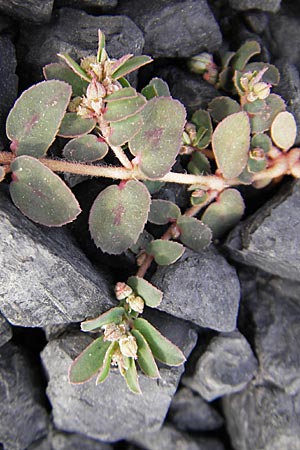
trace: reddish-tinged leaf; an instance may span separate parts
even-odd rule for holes
[[[117,80],[118,79],[130,73],[151,62],[152,62],[152,58],[148,56],[142,55],[140,56],[136,56],[131,58],[126,61],[121,65],[112,73],[112,77]]]
[[[105,157],[108,151],[108,147],[106,143],[98,139],[96,135],[88,134],[77,138],[73,139],[66,144],[63,150],[63,154],[65,158],[75,161],[88,162],[99,160]]]
[[[125,311],[123,307],[115,307],[106,312],[102,314],[98,317],[81,323],[81,327],[82,331],[88,332],[91,331],[99,331],[103,325],[105,325],[109,323],[116,322],[120,321],[125,312]]]
[[[75,197],[72,192],[61,179],[58,175],[55,174],[38,160],[29,156],[19,156],[11,163],[12,177],[12,182],[10,185],[10,191],[12,199],[15,204],[22,212],[25,215],[35,222],[48,226],[60,226],[65,224],[74,220],[81,211],[80,207]]]
[[[146,247],[146,252],[154,257],[155,262],[159,265],[169,265],[175,262],[181,257],[185,250],[184,246],[176,242],[159,239],[150,242]]]
[[[62,121],[58,134],[59,136],[67,138],[74,138],[82,136],[91,132],[95,128],[96,122],[94,119],[80,117],[77,113],[66,113]]]
[[[81,78],[77,75],[68,67],[64,65],[57,63],[52,63],[47,65],[43,69],[43,73],[46,80],[52,80],[52,79],[64,81],[71,85],[73,94],[75,96],[81,96],[86,93],[86,89],[89,83]]]
[[[127,283],[134,291],[138,295],[144,299],[146,305],[153,308],[158,306],[162,302],[163,293],[149,282],[143,278],[141,278],[136,276],[132,276],[128,278]]]

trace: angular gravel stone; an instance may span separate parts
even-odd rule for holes
[[[236,227],[228,237],[225,246],[232,258],[247,265],[255,266],[263,270],[289,279],[300,280],[300,254],[299,250],[300,240],[300,182],[294,182],[284,186],[278,194],[261,208],[251,217]]]
[[[102,12],[104,11],[108,11],[117,6],[118,0],[56,0],[56,6],[69,6],[73,8],[96,8]]]
[[[31,0],[16,0],[10,1],[4,0],[0,0],[0,10],[1,12],[18,20],[23,20],[31,22],[39,23],[46,22],[50,21],[53,7],[54,0],[45,0],[41,1]]]
[[[127,387],[124,380],[117,369],[111,371],[108,378],[103,384],[95,386],[95,379],[81,385],[72,385],[68,383],[68,370],[72,361],[91,341],[90,337],[82,333],[78,333],[60,338],[49,343],[42,352],[42,359],[49,377],[47,393],[53,408],[53,417],[56,428],[69,432],[77,432],[92,438],[108,442],[113,442],[123,439],[127,439],[141,429],[146,429],[153,432],[158,430],[162,424],[184,369],[183,366],[168,368],[164,367],[160,368],[161,380],[149,379],[140,373],[139,380],[143,395],[137,395],[130,392]],[[196,343],[196,332],[185,322],[155,314],[150,320],[156,326],[161,329],[161,332],[181,348],[187,357]]]
[[[246,270],[241,273],[242,288],[243,294],[241,304],[241,325],[254,343],[255,352],[259,361],[259,378],[279,387],[291,395],[300,391],[300,362],[299,353],[300,331],[299,325],[300,321],[300,283],[271,276],[261,272],[255,273]]]
[[[241,333],[236,331],[226,334],[222,334],[212,339],[203,355],[199,359],[197,363],[193,374],[184,376],[182,381],[184,384],[200,394],[206,401],[211,401],[224,395],[236,392],[241,391],[254,376],[257,368],[257,361],[253,354],[250,345]]]
[[[276,12],[280,9],[281,0],[229,0],[229,3],[232,8],[243,11],[251,9],[256,9],[275,13]]]
[[[48,418],[46,411],[40,403],[38,399],[42,394],[38,386],[38,381],[31,362],[17,346],[9,343],[0,348],[0,413],[1,417],[0,424],[0,441],[3,445],[5,450],[23,450],[34,441],[46,435]]]
[[[217,250],[211,245],[208,249],[200,253],[197,253],[187,250],[178,262],[169,266],[160,266],[152,278],[152,283],[164,292],[163,301],[159,307],[159,309],[182,319],[191,321],[202,327],[205,327],[220,331],[231,331],[235,329],[240,295],[240,291],[239,282],[235,270]]]
[[[144,33],[145,39],[145,45],[144,52],[155,57],[189,57],[203,51],[207,51],[211,52],[217,50],[221,44],[222,40],[222,36],[217,23],[208,5],[206,0],[172,0],[167,2],[158,0],[153,0],[150,2],[146,0],[125,0],[120,5],[119,11],[127,15],[141,28]]]
[[[5,344],[11,339],[12,335],[12,329],[11,327],[5,318],[0,314],[0,347],[1,347]]]
[[[300,434],[299,397],[294,397],[290,396],[273,386],[257,386],[251,383],[245,390],[237,394],[226,396],[223,399],[223,407],[226,418],[227,429],[231,438],[232,445],[235,450],[296,450],[300,448]]]
[[[14,46],[9,38],[5,36],[0,36],[0,53],[1,57],[0,62],[0,143],[3,147],[5,140],[4,138],[5,134],[5,124],[7,115],[13,104],[17,96],[18,84],[18,78],[15,73],[17,64]]]
[[[133,438],[133,442],[139,445],[146,450],[172,450],[176,449],[181,450],[225,450],[223,444],[216,439],[203,438],[199,437],[192,437],[189,435],[181,432],[177,430],[170,425],[165,425],[157,432],[153,433],[143,432]]]
[[[224,421],[220,414],[201,397],[191,390],[183,386],[175,395],[173,399],[169,410],[168,417],[177,429],[185,431],[208,431],[220,428],[224,423]]]
[[[51,62],[62,62],[56,54],[66,52],[77,61],[84,57],[96,54],[98,46],[98,29],[101,29],[105,34],[107,43],[106,48],[110,57],[115,58],[119,58],[125,54],[130,53],[137,55],[141,54],[144,44],[144,39],[141,31],[128,17],[122,16],[94,16],[82,11],[70,8],[61,8],[57,12],[51,24],[41,27],[23,27],[21,31],[21,36],[18,43],[19,57],[20,61],[23,65],[24,71],[27,71],[28,82],[32,85],[32,80],[42,79],[42,67]]]
[[[68,230],[64,228],[52,229],[36,225],[20,213],[18,209],[11,203],[6,190],[6,186],[0,186],[0,264],[1,268],[0,277],[0,310],[3,315],[11,324],[26,327],[40,327],[48,325],[82,321],[87,317],[96,316],[105,310],[115,305],[110,291],[111,287],[105,274],[95,269],[89,261],[76,245]]]

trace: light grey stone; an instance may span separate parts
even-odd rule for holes
[[[230,393],[241,391],[254,376],[257,368],[257,361],[253,354],[250,345],[242,334],[238,331],[226,334],[222,334],[212,339],[203,355],[198,359],[193,375],[185,375],[182,380],[184,384],[197,392],[206,400],[210,401]]]
[[[120,5],[119,11],[127,15],[141,28],[144,33],[145,39],[145,45],[144,52],[155,57],[189,57],[203,51],[216,51],[221,44],[222,36],[219,27],[208,5],[206,0],[186,0],[182,1],[176,0],[153,0],[150,2],[146,0],[124,0]]]
[[[179,261],[169,266],[160,266],[152,278],[151,282],[164,292],[164,297],[159,309],[182,319],[191,321],[202,327],[205,327],[220,331],[231,331],[235,329],[240,295],[240,288],[238,278],[235,270],[217,250],[211,245],[207,250],[197,253],[187,250]]]
[[[223,444],[216,439],[213,439],[201,437],[193,437],[185,433],[183,433],[177,430],[170,425],[164,425],[160,430],[154,433],[142,432],[134,437],[132,441],[136,444],[141,445],[142,448],[146,450],[225,450]]]
[[[48,418],[46,411],[39,400],[42,394],[37,381],[39,381],[33,368],[31,367],[32,363],[19,348],[9,342],[0,348],[0,441],[3,445],[5,450],[23,450],[34,441],[46,435]]]
[[[300,321],[300,283],[272,276],[262,272],[254,273],[246,270],[240,273],[243,294],[241,304],[240,324],[250,336],[251,341],[253,341],[255,352],[259,361],[259,378],[272,384],[291,394],[300,393],[300,360],[299,353],[300,331],[299,325]]]
[[[175,394],[170,407],[168,415],[169,418],[176,428],[185,431],[208,431],[218,429],[223,425],[224,421],[221,415],[217,411],[217,410],[210,405],[200,396],[188,388],[183,387]]]
[[[234,450],[298,450],[300,447],[300,435],[299,398],[290,396],[273,386],[257,386],[252,382],[245,390],[237,394],[226,396],[222,399],[224,412],[226,417],[226,424]]]
[[[139,376],[139,381],[143,395],[137,395],[130,392],[127,387],[124,380],[117,369],[112,369],[107,380],[102,384],[95,386],[95,379],[81,385],[72,385],[68,383],[68,370],[72,361],[90,342],[91,338],[81,333],[71,335],[50,342],[42,352],[42,359],[49,378],[47,394],[52,405],[54,423],[57,429],[69,432],[77,432],[94,439],[111,442],[129,438],[139,430],[144,429],[151,431],[156,431],[161,427],[183,371],[183,366],[168,368],[164,367],[160,368],[161,380],[150,379],[141,374]],[[150,321],[161,330],[161,332],[181,348],[187,356],[195,345],[196,339],[196,332],[185,322],[159,315],[159,323],[156,319]]]
[[[45,0],[41,1],[31,0],[13,0],[9,1],[5,0],[0,0],[0,11],[18,20],[23,20],[38,23],[47,22],[51,19],[51,15],[53,7],[54,0]]]
[[[0,186],[0,263],[1,267],[0,278],[0,310],[2,314],[11,324],[26,327],[42,327],[48,325],[82,321],[87,317],[97,316],[103,311],[115,305],[110,291],[111,287],[105,274],[100,271],[96,270],[76,245],[73,238],[66,228],[52,229],[36,225],[20,213],[10,200],[4,186]]]
[[[11,327],[5,318],[0,314],[0,347],[7,343],[11,338],[12,336],[12,329]]]
[[[102,12],[104,11],[108,11],[117,6],[118,1],[116,0],[56,0],[56,6],[69,6],[73,8],[97,8],[97,10]]]
[[[261,208],[251,217],[236,227],[228,237],[225,246],[232,258],[247,265],[255,266],[273,274],[291,279],[300,281],[300,247],[299,243],[300,229],[300,182],[294,182],[284,186],[278,194]]]
[[[256,9],[275,13],[276,12],[280,9],[281,1],[282,0],[229,0],[229,3],[232,8],[243,11],[251,9]]]
[[[141,54],[144,44],[144,39],[141,30],[128,17],[119,15],[113,16],[107,15],[95,16],[79,10],[70,8],[61,8],[57,12],[51,23],[42,27],[23,27],[21,31],[21,36],[18,42],[18,49],[19,59],[30,83],[34,80],[41,79],[43,66],[52,62],[61,62],[61,59],[56,54],[66,52],[77,61],[84,57],[96,54],[98,46],[98,29],[100,29],[105,33],[106,39],[106,49],[111,58],[118,58],[126,54],[131,53],[137,55]]]

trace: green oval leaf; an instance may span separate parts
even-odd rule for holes
[[[270,94],[264,101],[264,107],[260,109],[259,113],[255,114],[254,116],[250,118],[251,125],[251,129],[252,133],[261,133],[269,130],[273,121],[277,114],[285,110],[286,108],[284,100],[277,94]]]
[[[58,135],[65,138],[75,138],[89,133],[95,128],[96,122],[94,119],[80,117],[77,113],[66,113],[63,119],[58,132]]]
[[[95,318],[90,320],[85,321],[81,323],[81,327],[82,331],[88,332],[93,331],[98,331],[102,328],[101,327],[107,324],[112,322],[116,323],[120,321],[124,315],[125,311],[123,307],[115,307]]]
[[[133,328],[139,331],[143,335],[147,342],[155,358],[161,362],[167,365],[174,366],[178,366],[184,363],[186,359],[181,350],[174,344],[166,338],[152,325],[146,320],[142,318],[138,318],[134,320]]]
[[[196,137],[193,140],[193,145],[201,149],[205,148],[210,144],[213,131],[213,129],[209,112],[202,110],[197,110],[193,115],[191,121],[196,125],[197,129]]]
[[[225,118],[230,115],[238,112],[242,109],[241,108],[238,102],[233,99],[229,97],[223,96],[222,96],[214,98],[208,105],[208,110],[212,117],[216,122],[220,122]]]
[[[211,243],[212,233],[209,227],[196,218],[186,216],[182,216],[177,220],[177,224],[181,232],[180,237],[181,242],[195,251],[198,252],[205,248]]]
[[[269,136],[268,135],[263,133],[259,133],[254,136],[253,137],[251,140],[251,148],[260,148],[266,153],[267,153],[271,150],[272,146],[272,142]]]
[[[128,278],[127,283],[134,291],[138,295],[143,298],[144,301],[147,306],[152,308],[156,307],[161,303],[163,295],[161,291],[146,280],[142,278],[136,276],[132,276]]]
[[[71,85],[73,94],[75,96],[81,96],[86,93],[86,89],[89,83],[78,76],[68,67],[58,63],[52,63],[47,65],[43,69],[43,73],[46,80],[52,80],[52,79],[64,81]]]
[[[14,151],[17,155],[30,155],[38,158],[43,157],[54,140],[64,116],[65,112],[70,100],[72,92],[71,86],[62,81],[54,80],[44,81],[33,86],[24,92],[15,103],[7,118],[6,127],[7,136],[11,140]]]
[[[180,209],[177,205],[170,201],[157,199],[157,200],[153,199],[151,203],[148,219],[149,222],[159,225],[163,225],[175,220],[181,215]]]
[[[247,163],[250,144],[250,125],[248,115],[244,112],[238,112],[227,117],[221,122],[217,126],[213,134],[212,141],[212,145],[217,164],[224,177],[228,179],[234,178],[240,175]]]
[[[69,372],[69,381],[74,384],[83,383],[91,379],[99,370],[102,367],[106,353],[111,343],[104,341],[103,336],[96,339],[75,359],[70,367]]]
[[[118,343],[116,342],[107,342],[111,345],[109,345],[107,350],[99,373],[96,380],[96,385],[100,384],[100,383],[104,382],[109,374],[111,364],[112,356],[118,345]]]
[[[271,127],[271,135],[272,139],[276,146],[280,148],[285,151],[292,147],[294,145],[297,134],[297,126],[293,115],[290,112],[284,111],[278,114],[273,121]]]
[[[19,156],[11,163],[12,177],[13,181],[10,185],[10,192],[12,199],[15,204],[22,212],[25,215],[35,222],[48,226],[60,226],[65,224],[74,220],[81,211],[80,207],[75,197],[72,192],[60,178],[38,160],[29,156]]]
[[[120,121],[116,122],[110,122],[110,131],[108,136],[107,141],[111,146],[121,146],[128,142],[132,138],[136,135],[142,126],[143,122],[142,116],[139,112],[135,115]]]
[[[141,369],[148,377],[153,378],[160,378],[159,371],[149,345],[143,335],[136,329],[132,329],[131,332],[135,338],[138,346],[137,355],[138,359],[138,363]]]
[[[141,390],[138,381],[138,377],[135,362],[133,358],[128,358],[128,367],[124,374],[124,377],[127,385],[130,390],[131,391],[136,394],[141,394]]]
[[[74,73],[82,79],[88,82],[89,83],[91,82],[91,78],[69,55],[65,53],[60,53],[62,54],[58,54],[59,57],[64,60],[64,61],[70,68]]]
[[[131,58],[127,60],[115,70],[112,74],[112,78],[116,80],[130,73],[151,62],[152,62],[152,58],[148,56],[144,55],[139,55],[141,56],[136,56]]]
[[[171,95],[170,92],[168,85],[166,82],[159,78],[153,78],[148,85],[143,88],[141,92],[147,99],[148,100],[155,97],[168,97]]]
[[[150,195],[144,184],[138,181],[131,180],[125,183],[121,182],[119,186],[113,185],[105,189],[99,194],[94,203],[91,210],[89,220],[90,233],[97,246],[104,252],[112,254],[117,254],[121,253],[130,247],[136,242],[146,223],[150,206]]]
[[[231,64],[234,69],[239,71],[243,70],[245,66],[251,58],[255,55],[260,53],[261,52],[261,48],[259,43],[258,42],[253,40],[254,41],[248,41],[246,42],[240,47],[231,61]]]
[[[98,139],[96,135],[88,134],[83,136],[73,139],[67,143],[63,149],[63,154],[65,158],[75,161],[88,162],[99,160],[105,157],[108,151],[108,145],[104,142]]]
[[[147,102],[142,112],[144,124],[139,131],[133,138],[129,140],[129,147],[132,154],[136,156],[139,161],[139,168],[149,179],[156,179],[164,176],[171,168],[180,149],[182,136],[186,114],[183,105],[179,102],[173,99],[165,97],[156,97]]]
[[[180,244],[176,242],[159,239],[150,242],[146,247],[146,252],[154,257],[155,262],[159,265],[169,265],[177,261],[182,255],[184,251],[184,247]]]
[[[126,87],[124,88],[114,92],[111,94],[105,97],[105,101],[108,103],[114,101],[127,100],[132,98],[136,98],[138,95],[137,91],[134,88],[130,87]]]
[[[244,72],[251,72],[255,71],[259,72],[262,70],[266,67],[269,69],[264,72],[264,73],[262,78],[261,81],[272,84],[273,86],[279,84],[280,80],[280,75],[279,71],[276,66],[273,65],[268,63],[262,62],[253,62],[248,64],[245,67]]]
[[[137,113],[142,110],[147,100],[139,93],[137,96],[125,99],[116,100],[107,103],[105,112],[103,115],[104,119],[109,122],[117,122],[125,119],[136,114]]]
[[[204,223],[210,227],[213,233],[213,238],[219,238],[232,228],[235,224],[236,225],[241,218],[244,212],[245,205],[242,197],[240,193],[235,189],[227,189],[221,193],[216,202],[215,202],[208,206],[201,219],[203,223]]]
[[[188,164],[188,169],[189,173],[192,173],[196,175],[210,174],[211,172],[210,163],[208,159],[204,154],[199,151],[194,151],[191,156],[191,160]]]

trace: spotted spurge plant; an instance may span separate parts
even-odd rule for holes
[[[47,65],[44,69],[45,80],[26,90],[15,103],[7,119],[7,135],[11,142],[9,151],[0,151],[0,179],[10,181],[10,194],[15,205],[31,220],[47,226],[61,226],[75,220],[80,213],[79,203],[62,177],[64,173],[110,178],[115,181],[99,193],[89,214],[89,232],[98,248],[110,254],[119,254],[129,249],[137,254],[138,271],[127,280],[118,282],[115,287],[117,306],[95,318],[84,321],[81,325],[82,331],[96,333],[98,337],[74,360],[68,376],[72,383],[83,383],[96,375],[96,383],[104,382],[112,365],[117,365],[131,392],[140,393],[136,363],[145,374],[152,378],[160,378],[156,360],[171,366],[181,365],[186,361],[182,351],[167,339],[145,319],[140,317],[145,307],[156,308],[162,300],[163,293],[144,278],[151,264],[168,265],[178,261],[187,246],[197,252],[208,246],[213,238],[219,239],[240,220],[244,211],[244,201],[236,186],[245,185],[261,188],[286,174],[300,178],[300,149],[293,147],[297,132],[295,120],[280,96],[271,92],[271,87],[279,82],[279,72],[273,65],[248,61],[261,50],[259,44],[249,40],[236,52],[231,52],[223,56],[221,67],[217,67],[211,55],[205,53],[192,58],[189,63],[191,69],[219,88],[222,94],[209,103],[207,110],[197,110],[187,122],[184,105],[171,97],[168,86],[162,79],[154,78],[140,93],[124,78],[131,72],[151,62],[151,57],[126,55],[119,59],[110,59],[106,51],[104,34],[100,30],[97,55],[85,58],[79,64],[66,54],[60,54],[61,62]],[[151,198],[150,192],[167,182],[186,185],[191,194],[191,206],[183,213],[176,204],[169,201]],[[165,229],[160,239],[143,240],[146,221]],[[57,137],[66,138],[60,157],[51,158],[48,151]],[[171,171],[177,158],[184,164],[188,157],[185,174]],[[108,153],[113,153],[120,162],[117,166],[102,163]]]

